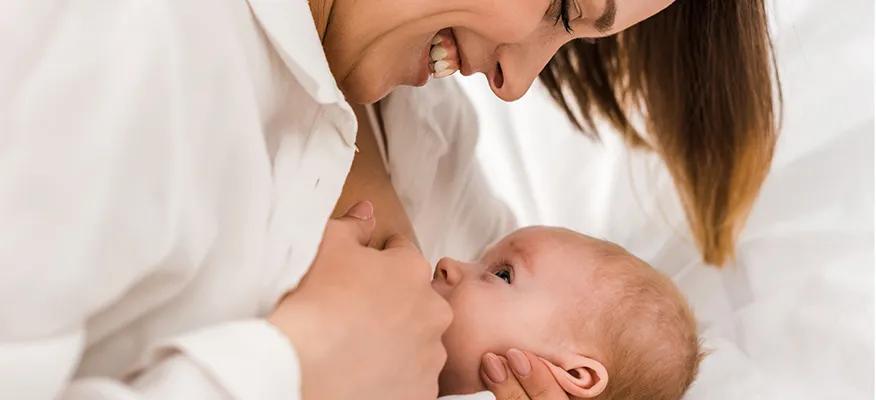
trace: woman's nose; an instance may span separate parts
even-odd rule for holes
[[[489,78],[489,82],[491,89],[497,97],[507,102],[511,102],[519,99],[526,93],[533,83],[535,78],[535,74],[525,74],[519,66],[509,63],[502,63],[501,61],[496,64],[493,71]]]
[[[440,259],[437,265],[433,279],[436,281],[441,282],[451,287],[456,287],[462,279],[463,274],[461,264],[460,262],[447,257]]]
[[[508,44],[500,46],[496,51],[497,61],[492,71],[488,74],[490,86],[495,95],[505,101],[515,101],[525,94],[553,55],[559,48],[561,43],[555,43],[553,40],[549,43],[531,41],[515,44]]]

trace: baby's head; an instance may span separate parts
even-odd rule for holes
[[[480,370],[481,356],[488,352],[503,354],[512,347],[542,356],[560,383],[573,398],[678,400],[694,379],[701,356],[694,319],[683,297],[670,280],[617,245],[560,228],[530,227],[514,232],[486,251],[478,262],[466,263],[444,258],[437,265],[433,287],[451,304],[455,319],[442,339],[449,357],[439,379],[441,394],[458,394],[484,390]]]

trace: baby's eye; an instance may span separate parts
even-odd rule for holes
[[[512,280],[512,276],[511,267],[506,265],[504,265],[497,269],[494,273],[494,275],[505,281],[506,283],[511,284]]]

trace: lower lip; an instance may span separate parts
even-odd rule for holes
[[[429,39],[430,41],[425,47],[421,55],[421,60],[420,67],[417,73],[416,81],[415,86],[424,86],[429,80],[432,73],[430,65],[431,63],[430,53],[431,49],[431,36]]]
[[[453,38],[454,43],[456,48],[457,57],[459,65],[458,66],[460,74],[464,76],[469,76],[473,73],[465,61],[466,61],[459,42],[455,34],[455,30],[451,28],[450,33]]]

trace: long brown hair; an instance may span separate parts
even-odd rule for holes
[[[579,39],[564,45],[540,74],[541,80],[575,125],[583,131],[596,134],[595,119],[602,116],[621,133],[630,145],[648,148],[658,152],[668,166],[683,204],[689,225],[706,262],[721,266],[733,257],[735,240],[742,227],[769,169],[778,133],[778,119],[781,97],[763,0],[677,0],[660,13],[617,35],[600,39],[594,44]],[[639,132],[630,122],[636,112],[645,117],[645,132]]]

